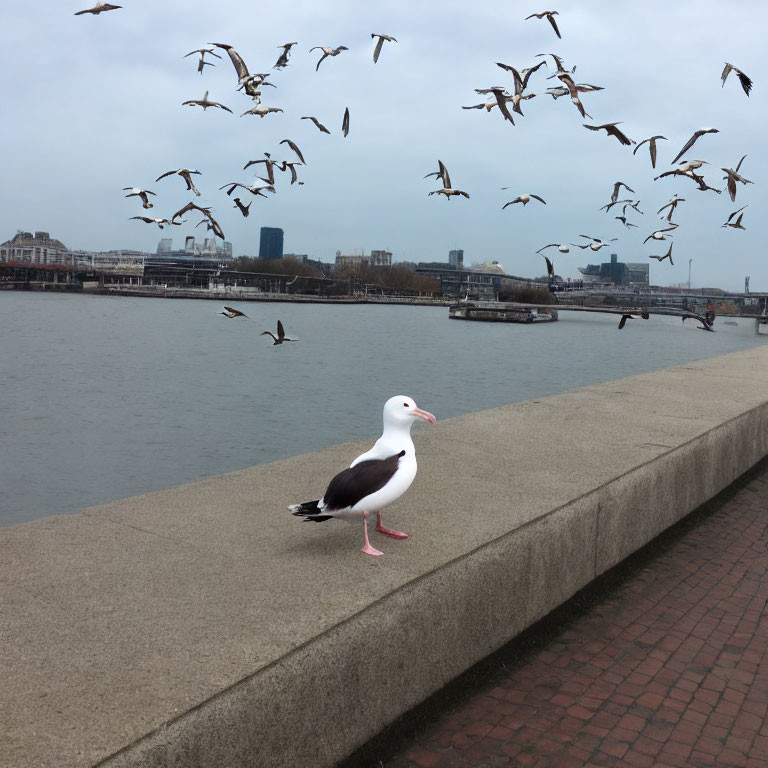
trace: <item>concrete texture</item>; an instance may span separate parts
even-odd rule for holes
[[[361,526],[335,521],[308,526],[291,517],[286,504],[320,496],[329,478],[370,444],[352,443],[55,518],[0,530],[0,666],[4,672],[0,695],[0,752],[4,766],[280,766],[331,766],[405,711],[554,608],[587,583],[732,482],[768,452],[768,348],[759,348],[450,420],[413,430],[421,470],[412,488],[385,516],[386,523],[411,533],[407,542],[373,536],[384,558],[361,555]]]

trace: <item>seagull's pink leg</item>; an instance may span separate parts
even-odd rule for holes
[[[381,512],[379,510],[377,522],[376,531],[395,538],[402,539],[408,538],[408,535],[405,533],[386,528],[382,524],[381,516]]]
[[[384,554],[382,552],[376,549],[371,546],[369,541],[367,527],[367,523],[368,513],[364,511],[363,515],[364,523],[364,530],[365,542],[364,546],[361,551],[364,553],[375,556],[379,556]]]

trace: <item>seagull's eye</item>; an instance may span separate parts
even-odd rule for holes
[[[404,402],[403,405],[406,409],[407,408],[409,407],[409,404],[406,402]]]

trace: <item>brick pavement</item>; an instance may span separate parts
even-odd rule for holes
[[[408,715],[345,762],[343,768],[429,768],[545,766],[555,768],[579,768],[583,766],[768,767],[768,547],[768,461],[764,461],[744,477],[558,611]]]

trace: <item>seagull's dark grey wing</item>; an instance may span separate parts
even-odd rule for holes
[[[383,488],[391,479],[397,471],[400,458],[405,455],[405,450],[384,459],[371,459],[363,461],[338,473],[331,481],[323,497],[324,511],[334,511],[347,509],[353,506],[367,496]]]

